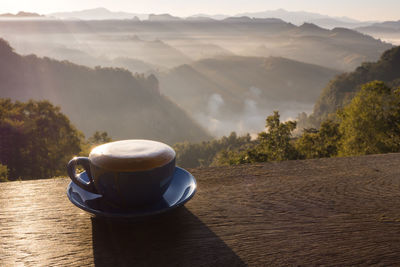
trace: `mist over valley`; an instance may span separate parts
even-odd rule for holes
[[[158,75],[161,92],[170,97],[190,114],[198,122],[209,130],[215,136],[228,135],[233,129],[242,135],[248,132],[255,133],[262,130],[266,116],[276,110],[280,110],[284,119],[296,118],[297,114],[303,111],[309,111],[320,94],[320,89],[339,72],[335,70],[278,57],[270,57],[266,58],[258,57],[227,56],[196,61],[189,65],[182,65]],[[183,93],[181,88],[185,88]]]
[[[30,74],[25,83],[29,90],[11,92],[11,87],[2,89],[1,96],[24,100],[28,98],[47,98],[60,105],[73,122],[88,135],[97,130],[108,130],[113,138],[146,136],[153,127],[163,121],[174,128],[172,121],[180,117],[176,113],[182,113],[187,124],[194,123],[198,133],[185,133],[184,126],[181,133],[169,133],[165,139],[169,142],[190,141],[223,136],[235,131],[241,134],[258,132],[264,129],[265,118],[275,110],[279,110],[283,120],[294,119],[302,112],[310,113],[322,90],[330,80],[340,73],[353,70],[363,62],[376,61],[385,50],[391,48],[392,44],[375,39],[368,35],[346,28],[323,28],[312,23],[301,23],[301,19],[310,21],[334,19],[306,13],[296,13],[296,25],[278,18],[265,18],[268,14],[240,14],[235,17],[221,17],[217,20],[208,16],[194,16],[183,19],[166,14],[150,15],[124,13],[112,14],[102,9],[72,14],[54,14],[46,19],[18,20],[0,20],[0,36],[9,42],[17,53],[41,66],[48,61],[46,75]],[[150,76],[155,79],[152,91],[160,92],[163,103],[173,109],[173,115],[170,119],[157,118],[157,101],[143,101],[140,95],[133,96],[132,104],[121,100],[127,88],[136,88],[137,77],[144,81]],[[103,71],[116,78],[100,84],[82,75],[74,78],[74,83],[64,84],[63,70],[54,71],[55,66],[68,66],[88,73]],[[70,103],[63,103],[66,91],[77,90],[88,96],[84,101],[78,100],[78,109],[72,108]],[[88,114],[95,113],[90,101],[103,103],[108,108],[97,114],[108,114],[88,121],[78,117],[89,108]],[[123,113],[134,121],[134,125],[121,127],[106,120]],[[116,77],[122,73],[127,77],[131,74],[120,69],[113,70],[108,67],[126,69],[134,75],[120,84]],[[360,25],[357,21],[341,18],[340,22]],[[149,103],[140,108],[134,103]],[[96,94],[96,101],[91,100],[89,95]],[[291,15],[282,11],[281,18]],[[95,70],[85,69],[77,65],[86,66]],[[85,15],[87,20],[76,19]],[[163,133],[156,133],[157,139]],[[42,82],[31,82],[35,79]]]

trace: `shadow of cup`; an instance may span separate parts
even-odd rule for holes
[[[94,262],[96,266],[227,266],[246,266],[242,260],[212,231],[193,214],[184,207],[180,208],[167,214],[157,215],[145,220],[137,221],[129,221],[105,219],[96,217],[92,218],[92,230]]]

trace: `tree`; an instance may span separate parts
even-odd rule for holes
[[[304,158],[308,159],[313,158],[332,157],[337,156],[338,152],[339,143],[341,136],[339,129],[339,124],[331,120],[325,120],[321,125],[319,130],[312,128],[303,130],[305,131],[300,138],[296,140],[295,145],[296,149],[299,154],[300,158]]]
[[[89,138],[88,139],[88,143],[92,146],[96,146],[102,144],[107,143],[112,141],[112,138],[108,136],[108,133],[104,131],[103,132],[97,131]]]
[[[79,156],[88,156],[93,148],[99,145],[113,141],[111,137],[109,136],[107,132],[103,131],[104,132],[96,131],[93,135],[86,140],[81,142],[81,151],[79,154]]]
[[[342,108],[351,102],[352,98],[359,92],[363,84],[376,80],[384,81],[386,83],[393,83],[400,78],[400,46],[396,46],[384,52],[381,57],[377,62],[364,63],[354,71],[349,73],[344,73],[337,76],[332,80],[328,84],[322,91],[320,97],[315,104],[313,113],[311,116],[313,123],[316,123],[315,127],[319,126],[319,122],[324,119],[330,114],[335,114],[338,109]]]
[[[216,157],[215,161],[220,165],[233,165],[247,163],[288,160],[297,158],[297,153],[292,143],[292,133],[296,127],[296,122],[292,121],[280,122],[280,116],[278,111],[274,111],[273,115],[267,117],[266,124],[267,131],[259,133],[258,138],[255,142],[248,144],[240,149],[235,151],[221,151]]]
[[[280,122],[280,116],[278,111],[274,111],[273,115],[267,117],[266,121],[266,125],[267,131],[259,133],[258,138],[260,142],[260,145],[265,152],[268,160],[275,161],[279,161],[293,159],[297,158],[297,154],[295,149],[291,142],[292,135],[292,131],[296,130],[296,122],[294,121]]]
[[[238,150],[244,146],[251,143],[251,138],[249,134],[242,136],[238,136],[234,131],[228,136],[223,136],[222,138],[210,141],[206,141],[199,143],[191,143],[187,142],[179,143],[173,145],[177,155],[177,164],[183,167],[192,168],[202,166],[219,165],[223,165],[216,158],[220,152],[225,151],[228,153]]]
[[[9,179],[15,179],[20,178],[25,179],[46,178],[65,174],[65,166],[69,159],[80,152],[83,135],[72,125],[67,117],[61,113],[60,108],[53,106],[49,101],[35,101],[31,100],[25,103],[17,101],[13,102],[9,99],[0,99],[0,163],[6,165],[9,170]]]
[[[375,81],[363,85],[361,89],[349,104],[341,111],[337,113],[341,121],[339,129],[343,136],[341,142],[339,154],[344,156],[349,155],[357,155],[381,153],[396,152],[400,151],[400,89],[392,89],[380,81]]]

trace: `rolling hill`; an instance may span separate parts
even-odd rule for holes
[[[69,49],[80,50],[95,57],[106,55],[111,58],[126,57],[143,61],[158,66],[169,67],[175,67],[182,64],[189,64],[193,61],[220,55],[231,55],[263,57],[283,57],[345,71],[351,71],[363,62],[377,60],[380,54],[393,46],[356,31],[343,28],[325,29],[310,23],[297,26],[279,19],[265,18],[231,17],[221,20],[202,19],[198,20],[172,20],[166,15],[160,15],[154,20],[90,20],[86,21],[74,20],[44,20],[18,21],[12,20],[0,21],[0,33],[16,47],[26,47],[24,53],[34,53],[45,56],[45,50],[52,50],[56,47],[64,46]],[[38,51],[29,51],[29,47],[38,47],[43,49],[43,54]],[[64,56],[69,61],[68,55],[61,53],[57,58]]]
[[[370,33],[372,34],[373,33],[381,32],[386,33],[400,33],[400,20],[398,21],[388,21],[377,23],[372,24],[367,26],[362,27],[358,27],[357,30],[361,32]]]
[[[379,38],[395,45],[400,45],[400,20],[398,21],[387,21],[379,23],[375,23],[371,25],[367,26],[361,27],[356,28],[357,31],[365,33],[375,37],[375,38]]]
[[[345,28],[336,28],[328,30],[311,23],[305,23],[300,26],[294,28],[289,32],[280,34],[269,43],[261,45],[254,49],[252,55],[260,56],[283,55],[287,58],[337,69],[345,71],[351,71],[363,62],[377,60],[380,54],[392,47],[392,45],[375,39],[370,36]]]
[[[294,116],[305,109],[310,109],[320,94],[320,89],[339,72],[335,70],[278,57],[271,57],[267,58],[257,57],[228,56],[201,60],[174,68],[167,72],[158,74],[162,92],[187,111],[203,125],[208,127],[217,134],[227,134],[233,128],[253,131],[262,129],[266,116],[275,109],[279,109],[285,117]],[[238,123],[243,123],[239,128]]]
[[[28,99],[47,99],[59,106],[75,125],[87,135],[91,135],[96,130],[106,131],[115,139],[139,138],[160,140],[171,144],[181,141],[198,141],[208,139],[209,135],[200,127],[182,110],[164,96],[160,94],[157,80],[154,76],[134,75],[125,69],[95,67],[94,69],[78,65],[65,61],[59,61],[48,58],[40,58],[34,55],[22,56],[14,52],[6,41],[0,39],[0,56],[2,60],[0,64],[0,97],[24,101]]]

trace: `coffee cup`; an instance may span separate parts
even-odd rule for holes
[[[67,168],[68,173],[71,179],[76,185],[89,192],[102,195],[104,199],[113,205],[126,208],[145,206],[161,200],[173,177],[175,169],[175,161],[176,155],[174,150],[169,146],[163,143],[149,140],[124,140],[104,144],[96,147],[90,152],[89,157],[76,157],[69,161]],[[89,182],[82,181],[76,173],[76,165],[81,165],[85,170],[89,178]]]

